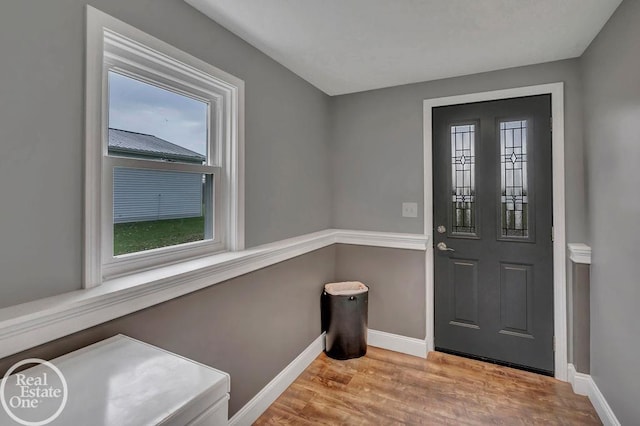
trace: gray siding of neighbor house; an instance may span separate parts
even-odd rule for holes
[[[197,217],[202,215],[203,178],[201,174],[124,168],[115,168],[114,173],[114,223],[121,223],[167,219]]]

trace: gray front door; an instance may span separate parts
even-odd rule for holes
[[[529,97],[442,107],[433,110],[434,155],[433,160],[434,181],[435,307],[435,345],[438,350],[495,361],[553,375],[553,275],[551,133],[550,122],[551,99],[549,95]]]

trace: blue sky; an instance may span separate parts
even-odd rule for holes
[[[150,134],[204,155],[206,154],[207,120],[208,105],[200,101],[183,96],[121,75],[114,72],[109,72],[109,127],[136,132]]]

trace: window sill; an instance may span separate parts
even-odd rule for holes
[[[183,262],[110,280],[97,287],[76,291],[0,309],[0,358],[140,310],[239,276],[337,243],[419,250],[426,250],[428,239],[426,235],[328,229],[236,252],[228,252]]]

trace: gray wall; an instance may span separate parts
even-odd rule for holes
[[[370,287],[369,302],[369,328],[409,337],[424,339],[426,334],[425,251],[419,251],[374,247],[367,247],[338,244],[336,248],[336,268],[335,277],[336,281],[360,281]]]
[[[565,125],[567,226],[568,242],[586,242],[586,207],[584,181],[584,156],[582,132],[581,82],[579,61],[574,59],[396,87],[340,96],[331,99],[333,131],[331,139],[333,168],[333,226],[339,228],[418,233],[423,231],[423,99],[563,81],[565,85]],[[404,200],[419,202],[419,214],[417,219],[403,218],[401,214],[401,204]]]
[[[0,377],[16,361],[32,357],[50,359],[119,333],[125,334],[222,370],[231,375],[230,415],[234,414],[321,334],[320,315],[320,296],[323,284],[333,280],[335,247],[328,247],[146,309],[0,360]]]
[[[585,99],[585,132],[588,156],[589,231],[592,250],[591,289],[591,374],[621,423],[631,425],[640,423],[640,365],[637,360],[640,349],[640,336],[637,318],[640,299],[640,244],[640,228],[637,223],[640,216],[640,169],[638,165],[640,161],[640,50],[640,2],[625,0],[611,18],[583,56]]]
[[[571,285],[572,289],[572,311],[570,314],[572,332],[569,337],[572,358],[570,361],[574,366],[578,372],[590,374],[590,265],[583,264],[572,263],[572,281]]]
[[[78,289],[81,282],[81,257],[83,175],[84,67],[85,0],[4,0],[0,8],[0,56],[3,60],[0,81],[0,307]],[[327,228],[330,224],[330,190],[328,140],[328,117],[329,97],[180,0],[90,0],[89,4],[245,80],[246,92],[246,247]]]

